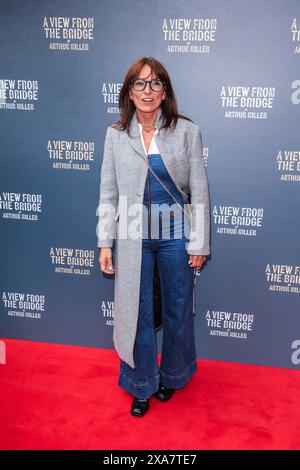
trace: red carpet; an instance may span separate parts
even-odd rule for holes
[[[104,449],[108,450],[125,449],[169,450],[202,449],[300,449],[300,375],[298,371],[283,369],[204,360],[199,360],[199,370],[194,376],[188,386],[176,392],[169,402],[161,403],[152,397],[147,415],[141,418],[132,417],[129,413],[132,397],[117,385],[119,361],[116,351],[5,339],[7,354],[5,365],[0,365],[1,382],[0,395],[1,416],[0,449]]]

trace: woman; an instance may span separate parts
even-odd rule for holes
[[[100,251],[99,260],[101,271],[106,274],[115,274],[114,319],[113,341],[120,358],[119,385],[133,396],[130,413],[134,416],[143,416],[148,411],[152,394],[162,402],[170,399],[175,390],[186,385],[197,369],[194,333],[193,299],[194,269],[202,266],[210,252],[210,207],[207,177],[203,159],[201,133],[199,127],[188,118],[178,114],[176,102],[170,78],[164,66],[153,57],[142,57],[131,66],[126,74],[119,98],[120,120],[106,130],[101,178],[97,233]],[[163,341],[160,370],[157,363],[156,337],[153,314],[153,272],[155,260],[158,266],[161,283],[163,329]],[[191,212],[187,203],[190,194]],[[169,238],[166,234],[166,225],[169,229]]]

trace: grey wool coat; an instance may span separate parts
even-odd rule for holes
[[[135,368],[133,353],[138,320],[142,250],[142,234],[138,237],[120,237],[120,226],[125,219],[130,220],[130,211],[120,209],[120,200],[126,198],[128,208],[133,204],[142,204],[148,168],[143,158],[147,159],[143,146],[135,112],[130,125],[130,136],[125,132],[108,126],[105,139],[103,160],[101,169],[99,205],[97,210],[98,218],[97,232],[98,242],[98,247],[111,247],[113,255],[113,264],[116,270],[115,274],[114,295],[114,322],[113,339],[115,348],[120,358],[131,367]],[[190,227],[193,227],[196,203],[202,206],[202,242],[198,245],[188,245],[186,249],[189,254],[210,255],[210,203],[207,176],[203,158],[202,135],[198,125],[190,121],[179,118],[175,129],[161,129],[155,137],[158,149],[171,178],[186,202],[190,191],[191,201],[191,216],[189,220]],[[155,127],[160,127],[162,114],[161,108],[159,108]]]

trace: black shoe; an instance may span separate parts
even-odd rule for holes
[[[134,397],[132,404],[130,413],[134,416],[143,416],[148,410],[150,406],[149,399],[141,399]]]
[[[154,395],[157,399],[163,402],[165,402],[169,400],[171,398],[175,391],[174,389],[168,388],[161,385],[160,386],[158,390]]]

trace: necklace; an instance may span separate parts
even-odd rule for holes
[[[142,126],[142,128],[145,132],[149,133],[151,130],[152,129],[156,126],[154,126],[155,123],[151,124],[153,125],[146,125],[141,124]]]

